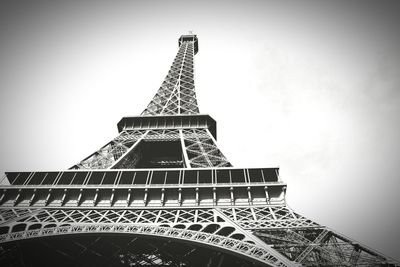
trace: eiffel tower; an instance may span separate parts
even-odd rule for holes
[[[117,123],[119,135],[98,150],[69,169],[60,171],[6,172],[0,188],[0,266],[219,266],[399,266],[397,262],[355,241],[298,214],[289,207],[285,201],[286,185],[280,178],[278,168],[234,168],[216,145],[217,134],[215,121],[208,115],[199,113],[194,84],[194,56],[198,51],[198,39],[196,35],[189,34],[179,37],[179,50],[167,75],[154,97],[140,116],[123,118]]]

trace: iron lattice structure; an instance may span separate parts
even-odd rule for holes
[[[184,35],[179,38],[179,50],[167,75],[153,99],[139,117],[123,117],[118,124],[119,135],[97,151],[67,170],[48,172],[7,172],[1,185],[0,208],[0,264],[4,266],[152,266],[400,266],[396,262],[377,252],[296,213],[285,202],[286,184],[279,178],[279,168],[234,168],[216,145],[216,123],[209,115],[199,114],[194,85],[194,56],[198,51],[198,40],[196,35]]]

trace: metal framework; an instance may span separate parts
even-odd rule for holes
[[[139,117],[123,117],[118,124],[119,135],[98,150],[67,170],[47,172],[7,172],[0,187],[0,266],[89,266],[313,266],[400,266],[397,262],[328,228],[295,213],[286,203],[286,184],[280,180],[278,168],[234,168],[218,148],[216,142],[216,123],[209,115],[199,114],[194,85],[194,56],[198,51],[198,40],[196,35],[184,35],[179,38],[179,50],[167,75],[157,93]]]

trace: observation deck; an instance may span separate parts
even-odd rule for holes
[[[0,204],[2,208],[19,207],[37,207],[78,208],[82,207],[101,208],[111,207],[115,208],[188,207],[221,207],[275,204],[280,205],[284,204],[286,184],[279,180],[279,168],[222,168],[194,169],[179,168],[175,169],[135,169],[77,170],[41,172],[6,172],[6,178],[10,185],[0,185]]]

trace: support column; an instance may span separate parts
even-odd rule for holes
[[[184,141],[184,137],[183,130],[180,129],[179,131],[181,144],[182,151],[184,163],[184,167],[190,169],[191,167],[189,159],[187,154],[186,147]]]

